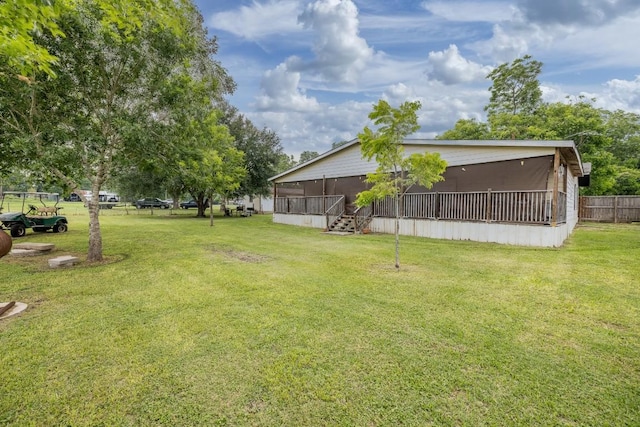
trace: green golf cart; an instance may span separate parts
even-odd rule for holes
[[[2,201],[0,204],[0,229],[10,230],[11,237],[21,237],[26,234],[26,230],[30,228],[35,232],[45,232],[50,230],[55,233],[66,232],[68,228],[68,222],[65,216],[58,215],[58,211],[63,208],[58,206],[59,196],[56,194],[33,192],[4,192],[2,195]],[[11,196],[21,199],[21,203],[22,207],[20,212],[15,211],[13,212],[1,213],[4,207],[7,196]],[[42,206],[38,206],[31,204],[27,205],[28,209],[25,214],[25,206],[28,195],[31,198],[37,198]],[[54,206],[47,206],[44,200],[48,200],[54,196],[55,202]]]

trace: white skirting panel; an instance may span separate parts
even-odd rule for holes
[[[276,223],[300,226],[323,229],[326,228],[326,217],[321,215],[307,215],[285,214],[281,214],[273,213],[273,222]]]
[[[560,247],[574,229],[577,221],[572,221],[568,224],[561,224],[556,227],[541,225],[525,225],[471,222],[440,221],[432,220],[400,219],[400,234],[412,236],[451,240],[466,240],[482,242],[489,242],[522,246],[547,247]],[[314,215],[273,214],[273,222],[277,223],[323,229],[327,226],[325,216]],[[394,234],[395,226],[394,218],[374,218],[369,227],[372,232]]]
[[[555,227],[540,225],[525,225],[470,222],[440,221],[430,220],[400,219],[400,234],[421,237],[452,240],[466,240],[482,242],[488,242],[524,246],[549,247],[560,247],[569,235],[575,224],[561,224]],[[370,226],[371,232],[394,234],[394,218],[374,218]]]

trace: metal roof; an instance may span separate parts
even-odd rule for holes
[[[582,176],[588,173],[584,169],[574,141],[568,140],[445,140],[423,139],[405,139],[402,145],[445,146],[464,146],[487,147],[536,147],[559,148],[569,167],[575,176]],[[297,165],[290,169],[284,172],[269,178],[270,182],[299,170],[328,157],[332,156],[341,151],[354,145],[360,141],[356,138],[340,146],[330,150],[304,163]]]

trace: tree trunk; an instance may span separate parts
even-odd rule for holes
[[[92,190],[92,198],[88,203],[90,223],[89,224],[89,245],[87,258],[87,262],[98,262],[103,260],[102,251],[102,242],[99,218],[99,187],[94,187]]]
[[[400,251],[399,244],[399,218],[400,210],[399,212],[400,197],[396,195],[395,200],[395,209],[396,213],[395,218],[395,264],[396,270],[400,270],[399,249]]]
[[[199,218],[205,218],[205,212],[207,205],[206,207],[205,199],[206,195],[202,194],[195,198],[197,205],[197,215],[195,215]]]
[[[213,226],[214,224],[213,205],[213,194],[210,194],[208,198],[208,206],[210,211],[209,215],[210,219],[210,226]]]

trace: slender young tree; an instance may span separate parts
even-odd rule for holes
[[[369,161],[374,159],[378,165],[374,173],[367,174],[366,182],[372,185],[370,189],[359,193],[356,200],[356,205],[360,207],[368,205],[375,201],[389,197],[393,198],[395,209],[395,268],[400,269],[399,235],[400,209],[405,194],[414,185],[420,185],[430,189],[435,182],[443,181],[442,175],[446,168],[446,162],[436,153],[413,154],[409,156],[405,156],[403,145],[405,137],[417,131],[420,127],[417,122],[417,112],[421,106],[420,102],[405,102],[397,108],[392,108],[385,100],[380,100],[368,117],[378,126],[377,130],[373,131],[367,127],[358,135],[360,141],[362,156]]]

